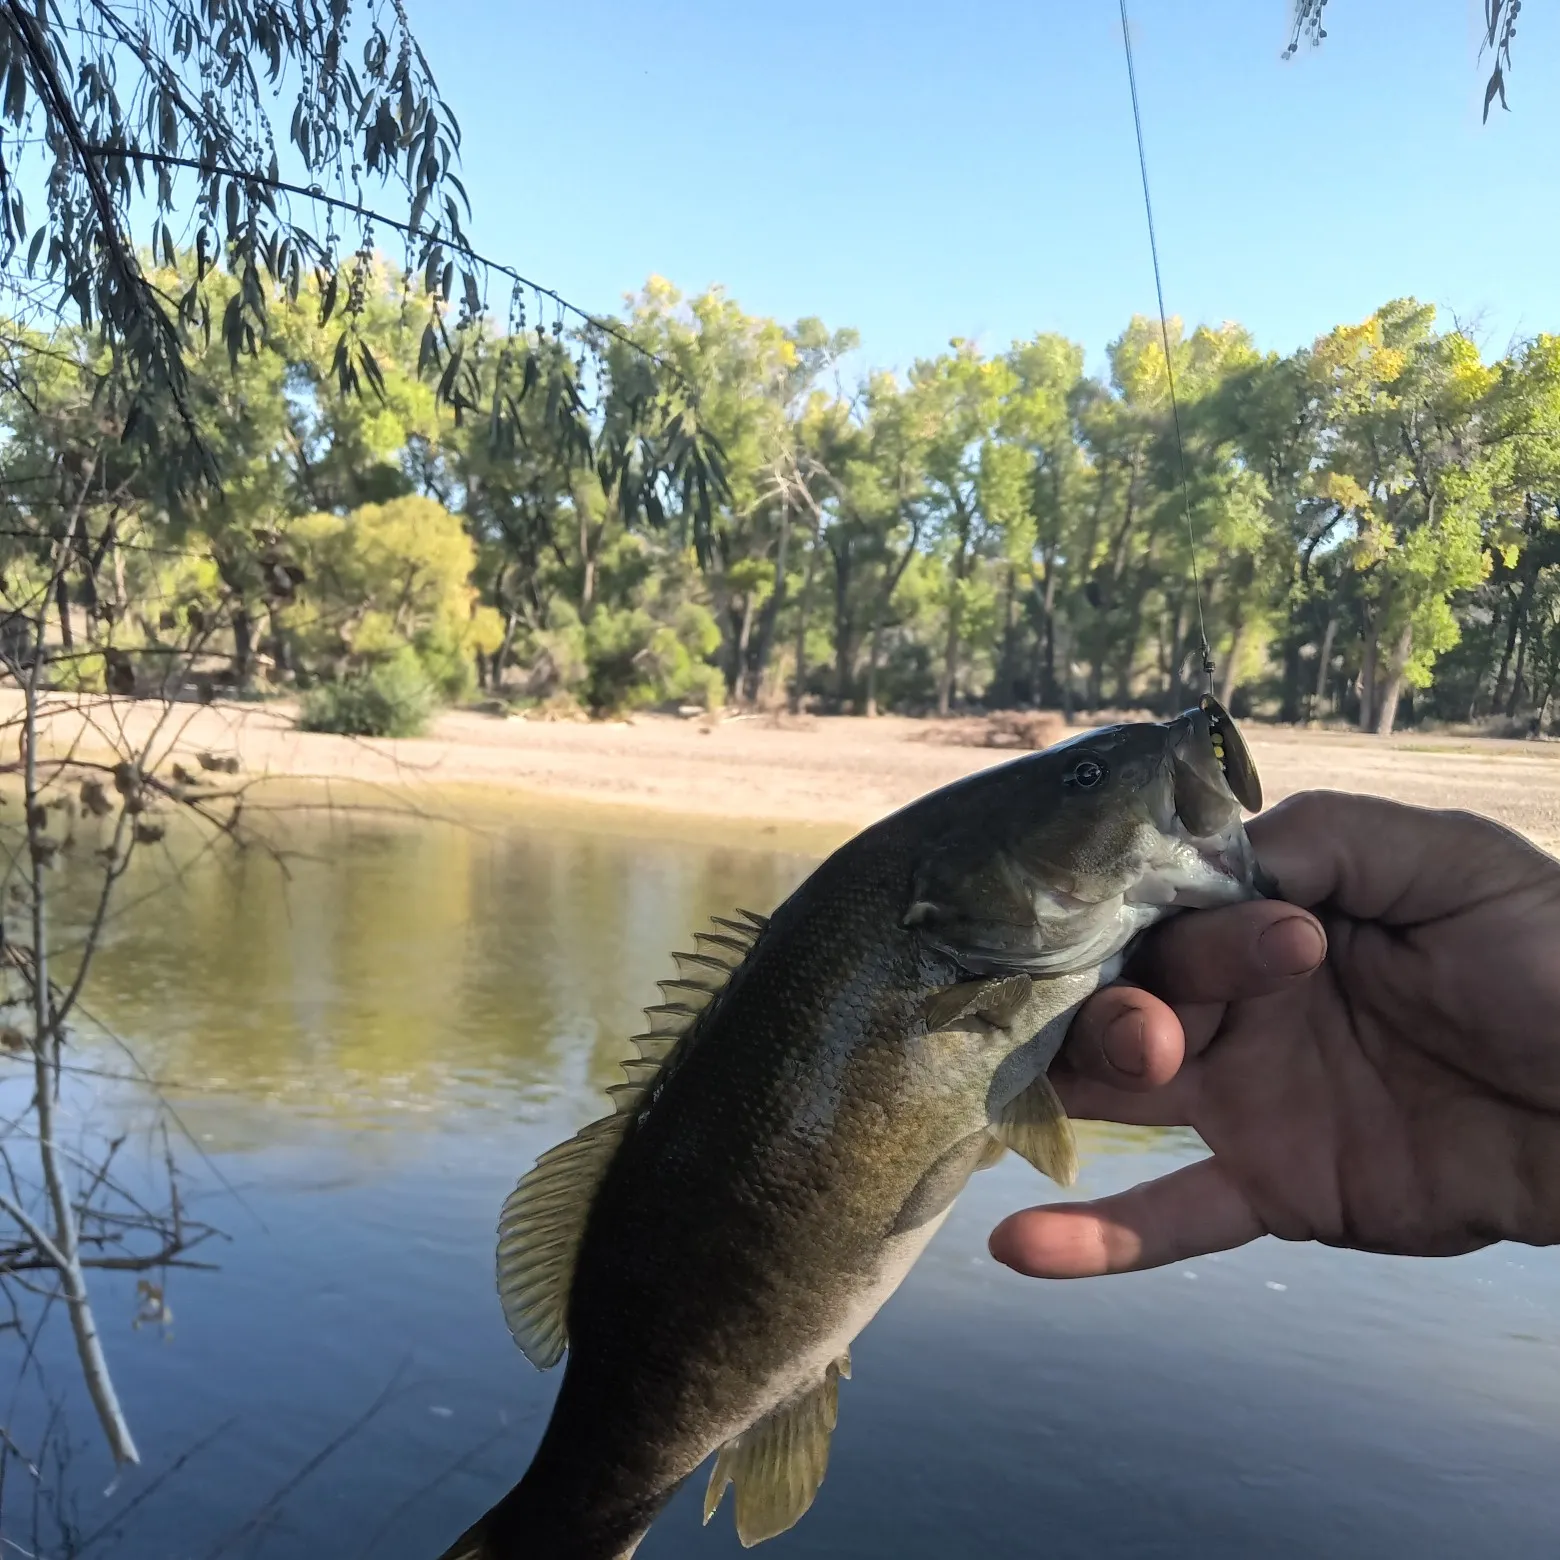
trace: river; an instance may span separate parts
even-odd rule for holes
[[[113,1485],[79,1392],[66,1391],[77,1449],[69,1473],[84,1534],[144,1496],[90,1551],[165,1560],[229,1555],[430,1560],[519,1474],[540,1431],[558,1375],[536,1373],[509,1340],[492,1287],[493,1227],[499,1204],[534,1156],[592,1117],[670,957],[712,913],[771,908],[810,868],[802,854],[551,825],[486,827],[343,817],[290,826],[286,873],[263,856],[205,855],[175,879],[151,859],[127,881],[87,1002],[169,1089],[191,1212],[222,1227],[215,1272],[171,1274],[166,1323],[136,1327],[131,1283],[100,1281],[100,1324],[145,1461]],[[1154,1273],[1063,1286],[1027,1282],[989,1260],[985,1235],[1006,1211],[1060,1194],[1012,1156],[974,1182],[924,1259],[856,1346],[825,1486],[802,1524],[762,1550],[777,1557],[1161,1557],[1546,1556],[1560,1552],[1560,1254],[1503,1247],[1449,1262],[1407,1262],[1264,1243]],[[1200,1154],[1191,1134],[1083,1129],[1083,1195],[1119,1189]],[[640,1560],[738,1556],[729,1504],[701,1531],[702,1475],[675,1500],[640,1550]],[[145,1092],[98,1081],[97,1110],[135,1136],[149,1118]],[[119,1049],[86,1033],[80,1065],[124,1071]],[[53,1380],[70,1384],[59,1326],[50,1333]],[[6,1503],[7,1539],[25,1547],[15,1498]]]

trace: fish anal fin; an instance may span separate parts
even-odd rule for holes
[[[728,1484],[734,1486],[735,1525],[740,1542],[747,1548],[779,1535],[793,1526],[810,1507],[826,1472],[831,1436],[836,1423],[841,1360],[829,1364],[821,1381],[797,1394],[719,1449],[703,1503],[706,1525],[717,1510]],[[842,1358],[848,1375],[848,1355]]]
[[[1038,1170],[1062,1186],[1071,1186],[1076,1181],[1079,1165],[1076,1141],[1071,1122],[1047,1075],[1040,1072],[1029,1085],[1009,1102],[989,1128],[993,1138],[1025,1159]]]
[[[497,1283],[506,1321],[523,1354],[539,1369],[548,1370],[560,1360],[567,1344],[567,1303],[577,1257],[591,1203],[630,1119],[621,1106],[616,1114],[590,1123],[572,1138],[543,1154],[505,1201],[498,1221]]]

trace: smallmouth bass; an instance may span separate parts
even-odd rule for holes
[[[1261,809],[1260,782],[1229,716],[1208,698],[1172,721],[1114,725],[978,773],[923,797],[857,835],[821,864],[770,917],[740,911],[683,953],[613,1094],[615,1110],[542,1156],[505,1203],[499,1222],[498,1287],[510,1331],[535,1366],[568,1362],[546,1431],[522,1480],[446,1552],[442,1560],[627,1560],[671,1495],[713,1454],[705,1521],[731,1485],[737,1532],[746,1546],[786,1531],[808,1510],[822,1482],[851,1343],[910,1272],[972,1174],[1011,1150],[1065,1186],[1078,1172],[1073,1131],[1046,1074],[1079,1005],[1118,973],[1133,940],[1169,913],[1257,898],[1267,891],[1240,814]]]

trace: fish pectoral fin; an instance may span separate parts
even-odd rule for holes
[[[1005,1107],[988,1129],[993,1138],[1025,1159],[1042,1173],[1064,1187],[1075,1183],[1079,1168],[1076,1141],[1071,1122],[1047,1075],[1042,1072]]]
[[[798,1394],[722,1446],[716,1455],[704,1502],[704,1521],[706,1525],[718,1508],[728,1483],[734,1486],[735,1527],[742,1546],[750,1547],[790,1529],[810,1507],[824,1476],[837,1415],[839,1378],[849,1373],[848,1354],[828,1366],[822,1381]]]
[[[1032,981],[1028,975],[1018,974],[994,979],[981,979],[960,983],[936,992],[926,1000],[923,1010],[928,1031],[936,1031],[969,1016],[976,1016],[1003,1028],[1009,1025],[1028,1001],[1032,990]]]

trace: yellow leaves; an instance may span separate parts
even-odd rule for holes
[[[1344,510],[1359,515],[1364,515],[1371,509],[1370,497],[1354,478],[1343,472],[1329,470],[1323,474],[1317,484],[1319,494]]]
[[[503,618],[492,606],[480,605],[473,610],[465,637],[466,644],[471,650],[490,655],[498,650],[504,641],[505,623]]]
[[[370,657],[387,654],[421,635],[432,635],[444,643],[458,643],[470,632],[475,595],[469,579],[476,561],[475,550],[458,517],[429,498],[410,496],[358,508],[348,515],[316,514],[302,517],[289,528],[288,536],[309,576],[300,601],[288,614],[295,630],[306,643],[323,652],[346,638],[355,655]]]

